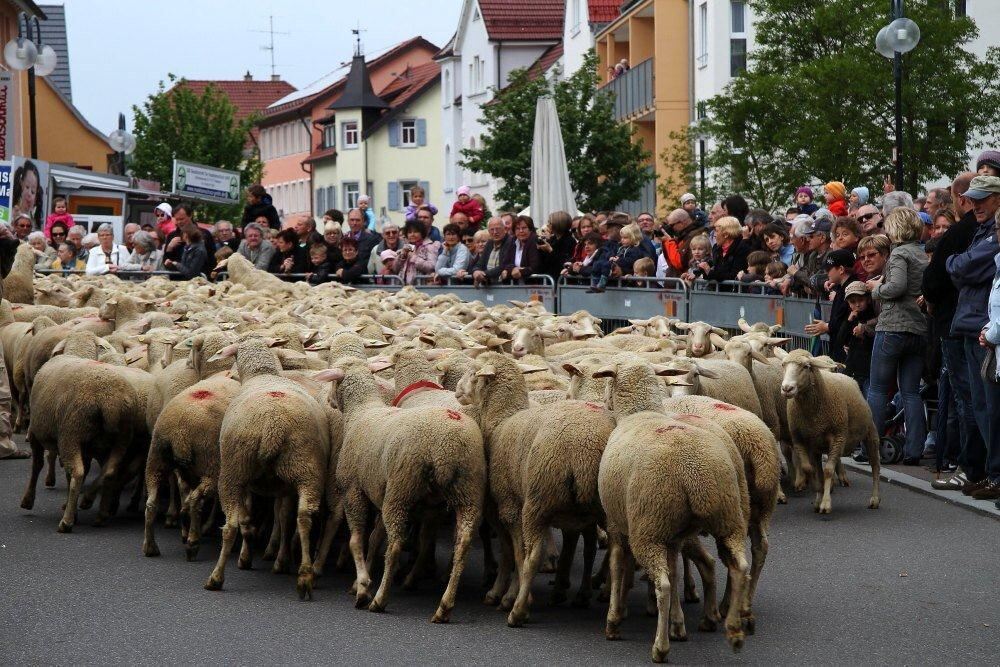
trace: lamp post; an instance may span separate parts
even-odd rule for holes
[[[705,162],[706,146],[706,135],[699,123],[693,121],[689,125],[691,136],[697,140],[698,150],[699,185],[698,196],[699,206],[704,208],[706,204],[705,200],[706,182],[706,166]]]
[[[136,144],[136,140],[134,136],[126,130],[125,117],[123,113],[119,113],[118,128],[108,135],[108,142],[117,155],[117,163],[121,175],[126,175],[126,155],[131,153],[135,150]]]
[[[37,139],[35,93],[35,75],[47,76],[54,71],[58,61],[57,54],[51,46],[41,44],[41,36],[39,22],[37,16],[28,16],[24,11],[18,14],[18,37],[8,42],[4,49],[4,57],[7,64],[14,70],[27,70],[28,80],[30,151],[31,158],[37,158]],[[33,40],[38,39],[38,46]]]
[[[875,39],[876,50],[885,57],[893,60],[893,74],[895,90],[895,116],[894,123],[895,145],[894,149],[895,173],[895,189],[904,190],[904,143],[902,127],[902,71],[903,67],[902,56],[916,47],[920,39],[920,30],[916,23],[905,17],[904,0],[890,0],[890,11],[893,21],[881,29]]]

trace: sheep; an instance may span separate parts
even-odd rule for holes
[[[242,570],[251,567],[249,541],[252,535],[248,502],[251,490],[264,495],[285,496],[292,492],[298,494],[297,525],[302,554],[296,587],[300,598],[311,599],[314,579],[311,546],[312,517],[319,508],[327,473],[330,445],[327,415],[311,396],[292,381],[279,376],[280,366],[265,340],[250,338],[228,345],[207,360],[211,363],[235,356],[241,384],[240,392],[231,400],[224,416],[220,432],[220,465],[218,494],[225,516],[223,539],[218,561],[204,587],[217,592],[223,588],[225,567],[239,528],[244,541],[239,563]]]
[[[679,337],[687,342],[688,355],[692,357],[704,357],[709,355],[717,348],[722,349],[729,334],[725,330],[711,325],[707,323],[698,321],[690,323],[675,322],[674,327],[680,330],[689,332]]]
[[[576,603],[584,606],[590,598],[590,578],[596,547],[596,524],[603,520],[596,484],[597,469],[608,436],[614,427],[612,415],[601,406],[583,401],[566,401],[538,407],[530,407],[527,388],[522,372],[536,370],[520,368],[510,357],[496,353],[485,353],[476,359],[459,382],[456,393],[460,403],[478,408],[480,425],[489,449],[489,484],[499,523],[499,533],[506,552],[512,549],[519,570],[517,581],[510,581],[509,567],[502,567],[485,602],[495,603],[509,583],[504,605],[517,595],[507,619],[509,627],[519,627],[527,619],[531,581],[540,565],[545,548],[546,528],[553,526],[564,530],[564,556],[569,549],[569,557],[561,559],[555,587],[562,593],[567,588],[572,551],[581,532],[585,537],[583,582]]]
[[[432,620],[435,624],[448,622],[454,605],[458,581],[464,568],[470,543],[481,518],[486,485],[486,467],[482,436],[475,422],[458,411],[442,407],[407,410],[383,405],[372,371],[385,367],[377,362],[371,369],[365,361],[342,358],[335,367],[316,376],[334,382],[330,396],[331,405],[344,412],[344,436],[336,473],[336,483],[342,492],[350,534],[350,548],[356,567],[356,605],[378,613],[386,608],[390,586],[400,555],[410,513],[421,503],[434,503],[434,498],[442,498],[456,514],[456,539],[449,582]],[[373,599],[369,591],[371,583],[362,548],[370,505],[380,510],[387,539],[383,578]]]
[[[10,271],[2,280],[2,293],[5,298],[12,303],[34,304],[34,290],[33,285],[35,254],[31,246],[26,243],[21,243],[18,247]]]
[[[125,294],[120,294],[106,300],[100,307],[99,314],[102,319],[114,321],[114,326],[116,331],[139,319],[153,307],[153,303],[135,298]]]
[[[831,495],[832,479],[845,449],[860,441],[864,441],[872,470],[873,488],[868,507],[873,510],[879,508],[879,437],[871,417],[871,412],[856,382],[847,375],[829,372],[837,368],[837,364],[826,357],[815,358],[802,350],[786,352],[778,347],[774,352],[782,363],[783,375],[781,390],[788,402],[787,413],[789,432],[793,448],[805,475],[812,475],[815,493],[814,510],[822,515],[832,512]],[[823,453],[828,456],[824,466],[821,459]],[[822,467],[822,490],[818,472]]]
[[[187,537],[186,554],[189,561],[197,556],[201,531],[201,509],[204,502],[214,503],[219,472],[219,436],[224,416],[229,404],[241,389],[240,382],[218,375],[199,382],[170,399],[156,420],[145,469],[145,482],[147,494],[145,513],[145,533],[142,550],[147,557],[157,557],[160,552],[155,540],[153,523],[158,510],[158,492],[167,475],[176,470],[185,484],[193,489],[185,500],[190,524]]]
[[[744,552],[749,504],[743,465],[734,447],[710,431],[662,414],[662,395],[653,369],[647,362],[630,362],[601,368],[593,376],[611,378],[606,402],[618,420],[600,464],[598,483],[601,501],[607,515],[610,560],[611,592],[605,637],[619,640],[625,600],[625,563],[630,554],[646,569],[656,600],[658,615],[657,631],[652,650],[653,662],[665,661],[671,639],[687,638],[677,588],[676,556],[683,540],[705,530],[716,538],[719,553],[729,571],[732,598],[725,620],[727,639],[735,651],[742,647],[745,638],[742,621],[749,568]]]
[[[749,411],[758,417],[762,416],[762,408],[750,374],[744,367],[735,362],[717,359],[707,359],[677,358],[666,363],[667,367],[682,371],[687,385],[674,384],[670,388],[670,395],[674,396],[698,394],[725,401]]]
[[[15,321],[30,322],[40,316],[46,316],[57,323],[62,324],[79,317],[98,317],[98,308],[64,308],[48,305],[12,305],[4,298],[4,310],[10,309],[10,317]]]

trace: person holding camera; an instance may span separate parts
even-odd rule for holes
[[[556,281],[564,267],[571,262],[576,245],[575,241],[570,231],[572,220],[570,215],[564,211],[555,211],[549,215],[547,227],[548,233],[544,230],[538,235],[537,247],[540,258],[540,272],[549,275]]]
[[[397,254],[396,265],[399,274],[405,284],[411,285],[415,283],[418,276],[434,276],[439,246],[436,242],[428,242],[426,238],[427,232],[425,225],[416,220],[405,223],[404,232],[407,242]]]

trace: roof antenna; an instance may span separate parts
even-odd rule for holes
[[[359,56],[363,55],[362,51],[361,40],[361,33],[368,31],[360,29],[360,24],[358,21],[357,27],[351,31],[355,38],[356,43],[354,55]]]
[[[275,43],[274,39],[275,35],[289,35],[289,32],[277,32],[274,30],[273,15],[269,16],[269,30],[253,30],[253,32],[266,33],[269,35],[269,44],[259,47],[263,50],[270,52],[271,81],[278,81],[280,77],[276,74],[275,55]]]

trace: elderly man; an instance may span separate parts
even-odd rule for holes
[[[885,194],[882,203],[882,215],[887,216],[894,208],[903,207],[914,209],[914,201],[912,196],[908,193],[904,191],[893,191]]]
[[[125,247],[129,250],[130,253],[134,251],[133,238],[136,232],[140,231],[140,225],[136,223],[127,223],[123,229],[123,238]]]
[[[354,208],[348,211],[347,219],[349,230],[344,238],[351,238],[357,242],[358,248],[358,261],[363,266],[367,266],[371,253],[374,248],[380,241],[381,237],[378,233],[369,230],[365,228],[366,225],[364,213],[361,208]]]
[[[670,275],[678,276],[688,270],[691,261],[690,242],[694,237],[705,234],[706,230],[685,208],[678,208],[670,212],[666,218],[665,227],[668,237],[663,240],[663,249]]]
[[[465,213],[457,212],[450,216],[449,221],[450,224],[454,224],[458,226],[462,235],[471,228],[470,218]]]
[[[235,252],[238,250],[241,241],[235,236],[233,224],[227,220],[220,220],[214,224],[213,235],[219,248],[223,246],[227,246]]]
[[[401,252],[404,242],[400,230],[397,224],[393,222],[388,222],[383,225],[382,234],[382,239],[375,247],[370,256],[367,266],[367,273],[371,275],[379,275],[384,267],[384,263],[381,254],[386,250],[391,250],[397,253]]]
[[[491,238],[486,244],[477,264],[473,267],[473,278],[475,286],[486,285],[497,282],[502,271],[501,258],[508,244],[513,242],[513,237],[508,234],[503,222],[500,217],[491,217],[487,224],[487,231]]]
[[[953,205],[953,200],[948,188],[936,188],[930,190],[927,194],[924,204],[923,211],[929,215],[934,216],[939,209],[943,207],[947,207]]]
[[[248,260],[259,270],[267,271],[276,248],[266,237],[270,235],[270,229],[254,222],[247,224],[244,228],[244,237],[238,247],[236,252]]]
[[[324,239],[316,230],[316,222],[311,216],[303,215],[297,218],[294,222],[294,229],[299,239],[299,247],[309,248],[313,245],[324,243]]]
[[[961,336],[969,382],[969,393],[965,395],[962,387],[955,387],[960,400],[971,406],[983,442],[970,436],[959,461],[968,480],[962,488],[963,493],[977,499],[1000,499],[1000,390],[1000,386],[990,380],[984,380],[981,373],[987,353],[987,344],[982,334],[989,324],[988,303],[997,268],[994,260],[1000,248],[997,241],[995,217],[1000,207],[1000,176],[978,176],[972,179],[963,197],[970,201],[977,224],[971,243],[964,252],[957,252],[946,260],[945,264],[952,281],[960,291],[951,329],[952,336]]]
[[[884,217],[877,207],[871,204],[867,204],[860,207],[856,213],[856,219],[862,231],[862,236],[867,236],[884,233],[882,230],[882,224]]]

